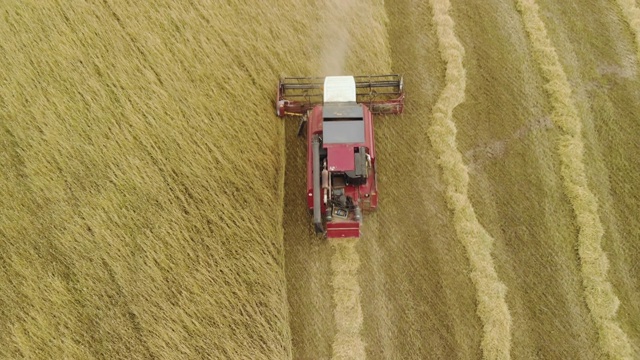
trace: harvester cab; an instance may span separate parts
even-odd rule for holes
[[[401,75],[378,75],[374,76],[330,76],[323,78],[282,78],[279,84],[276,103],[277,116],[299,116],[302,120],[298,131],[301,135],[305,122],[307,128],[307,206],[313,213],[313,221],[316,232],[325,234],[329,238],[360,237],[363,214],[375,210],[378,202],[373,121],[372,114],[399,114],[403,112],[404,100],[403,81]]]

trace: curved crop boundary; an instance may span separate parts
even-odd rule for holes
[[[586,302],[597,329],[602,348],[612,359],[632,359],[632,352],[628,338],[615,319],[617,310],[620,303],[607,276],[608,260],[601,246],[604,230],[598,214],[597,199],[588,187],[583,156],[584,146],[581,134],[581,121],[574,103],[570,86],[557,54],[547,34],[545,26],[538,13],[538,7],[534,0],[517,0],[517,7],[522,17],[525,30],[532,46],[534,57],[540,68],[543,76],[547,82],[545,86],[550,98],[553,110],[551,116],[553,122],[561,131],[558,148],[561,164],[561,174],[566,194],[574,210],[578,227],[578,250]]]
[[[630,28],[633,33],[639,60],[640,60],[640,10],[636,5],[635,0],[617,0],[617,3],[621,9],[622,13]]]
[[[464,48],[455,35],[453,19],[447,14],[450,7],[450,0],[430,0],[433,11],[433,20],[436,27],[441,58],[446,64],[445,87],[433,108],[433,117],[432,124],[428,130],[428,135],[437,154],[439,164],[442,168],[444,181],[447,185],[446,198],[448,206],[453,213],[454,225],[458,237],[466,249],[472,270],[470,275],[476,289],[478,305],[477,312],[483,324],[482,351],[485,359],[510,359],[511,333],[511,316],[505,299],[507,288],[499,279],[493,263],[491,252],[494,240],[478,221],[468,195],[468,170],[457,147],[456,140],[456,128],[452,118],[453,109],[465,100],[466,76],[463,64]]]

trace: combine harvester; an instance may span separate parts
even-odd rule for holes
[[[276,111],[278,116],[300,116],[299,136],[307,123],[307,201],[309,209],[313,211],[313,222],[317,233],[323,233],[329,238],[359,237],[363,212],[375,211],[378,201],[374,137],[372,114],[402,114],[404,103],[403,80],[401,75],[379,75],[375,76],[329,76],[325,78],[310,78],[306,77],[284,78],[280,80],[277,94]]]

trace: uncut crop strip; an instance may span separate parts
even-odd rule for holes
[[[617,0],[617,2],[622,11],[623,15],[629,26],[634,36],[635,41],[638,54],[638,58],[640,59],[640,10],[637,6],[634,0]]]
[[[3,138],[15,135],[16,167],[0,166],[19,175],[0,179],[0,187],[10,191],[11,204],[0,205],[0,218],[18,231],[0,235],[0,252],[10,259],[8,274],[24,274],[24,285],[9,279],[4,282],[3,311],[11,307],[2,328],[0,358],[36,357],[41,358],[88,357],[139,358],[160,354],[170,358],[211,354],[226,358],[291,358],[283,269],[281,207],[279,122],[269,118],[273,79],[263,76],[247,91],[251,73],[269,74],[272,50],[279,40],[261,41],[261,34],[278,33],[289,41],[296,36],[289,21],[284,29],[269,21],[271,6],[215,7],[199,2],[214,26],[198,20],[188,4],[171,2],[141,4],[114,0],[107,2],[122,21],[120,26],[101,1],[79,2],[71,8],[45,1],[36,4],[3,5],[0,46],[10,57],[0,55],[1,104]],[[253,56],[235,60],[223,46],[234,38],[232,29],[255,41]],[[240,15],[255,19],[250,26],[230,27],[219,19],[230,19],[241,25]],[[293,67],[295,53],[273,68]],[[163,87],[155,77],[153,68],[161,69]],[[243,41],[235,49],[252,46]],[[252,10],[264,16],[246,16]],[[226,31],[218,36],[217,25]],[[31,129],[42,129],[33,137]]]
[[[574,210],[578,227],[578,251],[580,259],[582,278],[587,305],[598,331],[600,342],[603,349],[612,359],[632,359],[632,352],[628,338],[616,321],[616,313],[619,306],[619,301],[607,276],[608,260],[601,246],[604,230],[599,217],[597,199],[588,187],[583,158],[584,145],[581,135],[581,121],[574,103],[570,86],[557,54],[547,34],[545,26],[538,13],[538,7],[534,0],[519,0],[516,5],[522,16],[525,29],[532,46],[534,56],[547,83],[545,87],[549,94],[553,109],[551,118],[561,131],[558,148],[561,164],[561,174],[566,194]]]
[[[333,359],[365,359],[365,352],[364,343],[361,338],[361,333],[363,317],[360,299],[360,289],[357,276],[360,260],[355,247],[358,239],[342,240],[333,244],[334,252],[331,263],[335,307],[334,312],[334,318],[336,325],[336,333],[332,347]]]
[[[434,107],[432,124],[428,131],[429,137],[438,156],[438,162],[443,171],[443,179],[447,185],[446,196],[448,206],[453,211],[454,225],[458,237],[465,246],[471,267],[471,278],[476,288],[478,304],[477,312],[483,324],[482,351],[486,359],[505,359],[510,357],[511,335],[511,316],[505,299],[506,287],[499,279],[494,266],[491,254],[493,239],[478,221],[468,195],[468,170],[456,145],[456,128],[452,118],[453,109],[464,101],[466,82],[465,70],[463,64],[464,48],[455,35],[453,19],[449,15],[450,2],[446,0],[430,0],[433,11],[433,20],[436,26],[441,57],[446,64],[445,87]]]

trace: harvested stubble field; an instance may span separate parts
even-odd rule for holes
[[[7,1],[0,3],[0,288],[0,358],[121,358],[320,359],[324,358],[419,359],[563,359],[640,358],[640,73],[640,12],[634,0],[557,2],[552,0],[308,1],[248,2],[208,0],[136,2],[122,0],[50,1]],[[364,236],[358,240],[328,242],[314,235],[305,206],[305,139],[296,137],[297,121],[276,119],[272,102],[278,77],[285,75],[404,73],[407,98],[404,116],[376,118],[380,211],[365,218]]]

